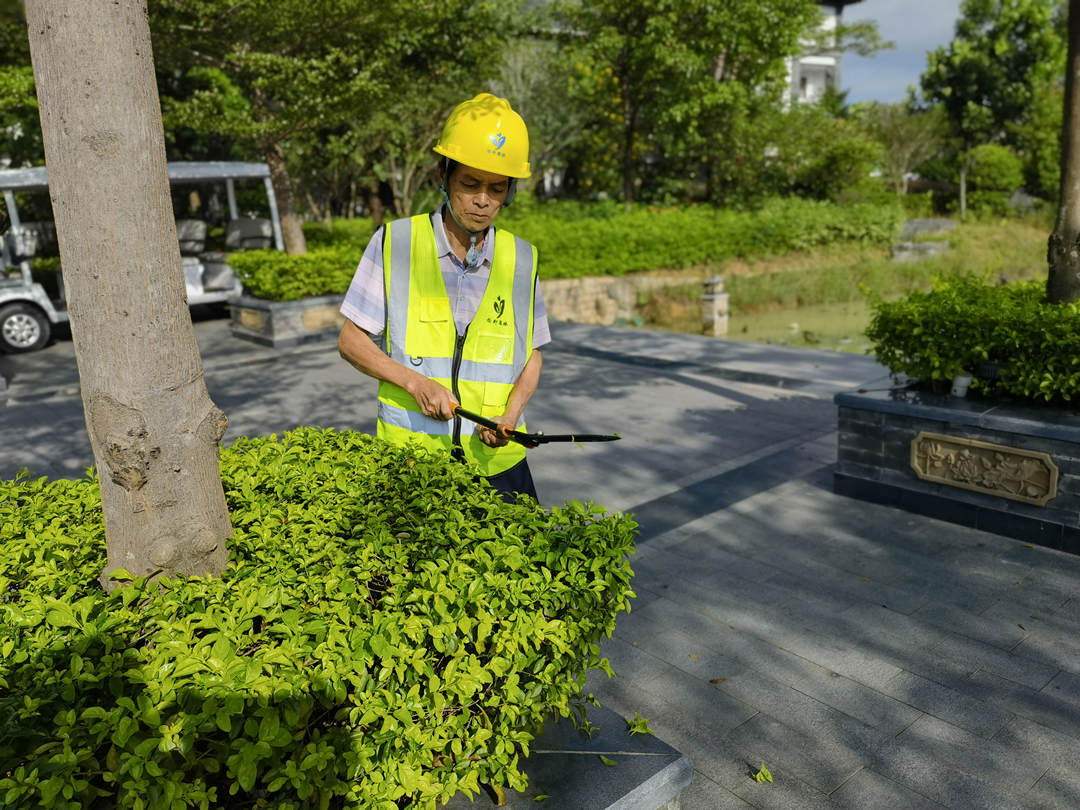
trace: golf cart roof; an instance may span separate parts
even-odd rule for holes
[[[265,163],[220,161],[197,162],[175,161],[168,163],[169,180],[173,183],[190,183],[236,179],[260,179],[269,177],[269,168]],[[0,191],[30,191],[47,189],[47,171],[44,166],[18,169],[0,169]]]

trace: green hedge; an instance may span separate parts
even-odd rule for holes
[[[475,792],[481,783],[523,788],[519,758],[549,711],[566,716],[579,709],[586,668],[609,668],[596,643],[613,629],[616,612],[629,606],[633,521],[575,503],[547,512],[534,502],[508,505],[460,464],[349,432],[301,428],[276,438],[242,439],[222,452],[222,477],[235,529],[228,568],[222,577],[131,582],[107,596],[96,584],[106,556],[96,480],[0,480],[0,795],[6,808],[348,807],[381,810],[428,808],[460,791]]]
[[[314,296],[343,294],[347,290],[366,245],[349,242],[344,242],[335,245],[313,248],[306,254],[294,256],[270,249],[229,253],[228,262],[243,283],[248,293],[256,297],[277,301],[290,301]]]
[[[586,203],[559,201],[539,203],[525,193],[500,215],[496,223],[538,246],[542,278],[610,276],[655,269],[678,269],[740,257],[770,256],[835,243],[888,244],[899,232],[906,214],[898,201],[882,204],[860,203],[844,205],[794,198],[776,199],[755,211],[734,211],[702,206],[670,208],[639,207],[629,213],[612,201]],[[370,220],[358,219],[306,225],[305,232],[312,248],[307,255],[294,257],[267,250],[231,254],[229,260],[252,296],[276,300],[294,300],[308,296],[344,293],[374,229]]]
[[[375,230],[375,225],[370,218],[357,217],[352,219],[336,218],[326,222],[305,222],[303,228],[309,248],[329,246],[349,242],[360,247],[361,253]]]
[[[888,243],[901,229],[905,216],[900,203],[881,205],[863,203],[846,205],[793,198],[772,200],[756,211],[737,211],[698,206],[665,209],[641,207],[627,213],[612,205],[597,205],[590,216],[587,204],[534,204],[517,211],[513,207],[500,216],[500,223],[539,248],[542,277],[614,276],[657,268],[678,269],[740,257],[770,256],[838,242]]]
[[[1005,286],[991,286],[969,278],[943,283],[930,292],[914,292],[900,300],[876,304],[867,335],[872,342],[875,356],[894,373],[903,373],[931,385],[936,381],[950,381],[955,375],[977,373],[983,364],[993,363],[999,376],[976,377],[972,386],[985,392],[998,391],[1029,399],[1070,400],[1080,391],[1080,303],[1056,304],[1046,303],[1044,281],[1023,282]]]

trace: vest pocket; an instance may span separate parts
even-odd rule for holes
[[[481,414],[485,416],[498,416],[502,415],[505,409],[512,386],[499,383],[485,383],[484,385],[482,409]]]
[[[513,349],[511,337],[499,333],[481,332],[477,337],[475,356],[481,361],[489,363],[508,363],[513,361]]]
[[[435,323],[444,322],[448,320],[450,314],[448,302],[445,298],[433,297],[421,297],[419,302],[420,306],[419,316],[420,322]]]

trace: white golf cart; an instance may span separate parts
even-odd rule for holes
[[[208,222],[202,219],[180,218],[176,222],[189,305],[230,301],[242,294],[242,284],[227,263],[227,251],[272,247],[284,250],[277,206],[267,164],[238,162],[170,162],[167,167],[172,188],[183,185],[202,187],[223,185],[226,191],[228,216],[220,249],[208,249]],[[50,337],[51,325],[68,321],[62,276],[57,255],[55,225],[48,220],[22,222],[17,209],[15,193],[48,191],[47,173],[44,167],[0,170],[0,188],[6,205],[9,227],[0,237],[0,351],[27,352],[45,347]],[[235,181],[263,180],[270,217],[242,217],[238,208]]]

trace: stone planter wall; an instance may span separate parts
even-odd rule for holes
[[[335,339],[339,333],[344,320],[339,311],[344,295],[339,295],[306,298],[298,301],[278,302],[246,296],[235,299],[230,303],[231,329],[234,336],[273,347],[285,347],[316,340]]]
[[[553,320],[599,325],[611,325],[632,322],[637,312],[640,295],[668,287],[699,283],[698,279],[682,275],[642,275],[632,276],[541,280],[540,285],[548,317]],[[343,295],[308,298],[289,302],[275,302],[244,295],[231,302],[232,331],[237,337],[276,347],[289,346],[308,341],[336,337],[344,321],[339,311]]]
[[[838,406],[838,460],[834,475],[834,490],[838,493],[895,506],[926,515],[1074,553],[1080,553],[1080,415],[1073,411],[1033,405],[1009,405],[908,391],[841,393],[834,398]]]
[[[685,276],[643,275],[615,277],[588,277],[572,279],[541,279],[540,286],[549,319],[597,325],[613,325],[632,321],[636,314],[639,295],[667,287],[701,283],[696,279]]]

